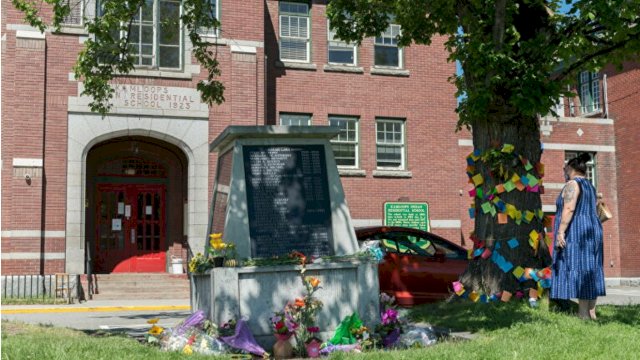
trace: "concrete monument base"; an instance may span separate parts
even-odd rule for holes
[[[219,325],[231,319],[245,319],[258,343],[269,352],[275,340],[271,326],[270,319],[274,312],[282,310],[286,304],[304,295],[304,288],[300,276],[300,265],[282,265],[278,266],[243,267],[216,267],[204,274],[191,274],[192,288],[191,303],[192,311],[203,310],[209,319]],[[377,262],[368,260],[351,260],[342,262],[330,262],[307,265],[305,275],[317,277],[321,281],[320,288],[314,295],[324,304],[317,318],[317,325],[321,328],[320,337],[325,341],[331,338],[340,322],[347,316],[357,312],[365,325],[372,328],[379,322],[379,290]]]

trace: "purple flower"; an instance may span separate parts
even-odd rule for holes
[[[396,310],[392,309],[387,309],[382,315],[382,324],[387,325],[391,323],[393,323],[397,321],[397,317],[398,313]]]

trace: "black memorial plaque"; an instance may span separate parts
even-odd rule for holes
[[[320,256],[333,254],[330,244],[332,240],[332,231],[330,201],[324,145],[248,145],[243,147],[243,151],[252,257],[267,257],[283,255],[295,250],[299,251],[306,255]]]

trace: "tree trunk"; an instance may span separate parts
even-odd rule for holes
[[[484,243],[484,248],[496,252],[513,265],[507,272],[500,268],[494,258],[477,256],[472,259],[466,272],[459,279],[467,290],[492,295],[504,290],[513,293],[519,289],[538,288],[534,280],[521,281],[512,273],[516,267],[540,269],[550,266],[551,258],[544,239],[543,220],[536,216],[529,223],[522,221],[519,225],[509,216],[506,224],[499,224],[497,216],[483,212],[481,205],[487,201],[486,197],[497,185],[505,182],[485,161],[477,160],[474,165],[476,173],[481,173],[485,183],[478,186],[485,195],[484,199],[475,198],[475,236],[479,243]],[[529,173],[540,179],[536,164],[540,162],[542,150],[540,140],[538,119],[534,117],[517,119],[520,121],[491,121],[473,125],[473,138],[474,150],[482,152],[492,149],[501,149],[504,144],[514,145],[513,157],[505,155],[509,163],[506,168],[511,170],[509,177],[515,172],[521,177]],[[541,208],[541,193],[515,190],[496,194],[504,203],[512,205],[523,213],[527,210],[537,213]],[[529,243],[530,234],[532,230],[543,234],[536,251]],[[517,155],[528,160],[535,167],[527,172]],[[514,238],[518,240],[518,246],[513,248],[506,242]],[[479,248],[475,243],[474,249]]]

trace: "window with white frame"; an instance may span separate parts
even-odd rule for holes
[[[311,114],[287,113],[280,113],[280,125],[289,126],[311,126]]]
[[[328,61],[330,64],[349,65],[357,65],[356,52],[356,46],[341,40],[336,36],[335,30],[331,30],[329,26],[329,21],[327,21],[328,37]]]
[[[600,91],[600,84],[599,73],[595,72],[584,71],[579,74],[578,85],[581,107],[581,112],[584,114],[595,112],[601,110]]]
[[[562,117],[566,116],[565,115],[564,107],[564,98],[562,95],[557,101],[555,105],[553,110],[556,112],[557,116]]]
[[[133,59],[134,67],[153,68],[178,69],[182,67],[182,29],[180,20],[181,10],[180,0],[146,0],[132,20],[129,26],[129,35],[128,39],[130,55]],[[126,32],[120,31],[119,37],[128,36]]]
[[[62,2],[69,6],[70,11],[68,15],[64,17],[63,22],[62,21],[63,26],[70,26],[74,27],[79,26],[84,26],[85,0],[65,0]]]
[[[376,154],[377,168],[382,169],[405,170],[405,138],[404,129],[405,121],[400,119],[376,118]]]
[[[340,128],[340,133],[331,140],[332,147],[336,163],[339,167],[358,168],[359,166],[358,149],[358,141],[359,137],[358,130],[358,117],[340,116],[329,116],[329,125]]]
[[[390,24],[388,28],[381,34],[375,38],[374,45],[374,62],[375,66],[386,67],[402,68],[402,50],[398,46],[398,40],[401,30],[400,25],[394,24]]]
[[[204,9],[209,17],[215,19],[220,20],[219,13],[219,0],[204,0]],[[217,30],[219,29],[202,26],[196,31],[201,35],[208,36],[218,36]]]
[[[309,4],[305,3],[291,2],[279,2],[279,20],[280,60],[284,61],[305,62],[309,62],[310,58],[310,27]]]
[[[592,159],[586,163],[586,171],[585,178],[591,182],[595,188],[597,188],[596,163],[596,153],[589,153]],[[581,152],[573,151],[565,151],[565,165],[572,159],[578,156]]]

